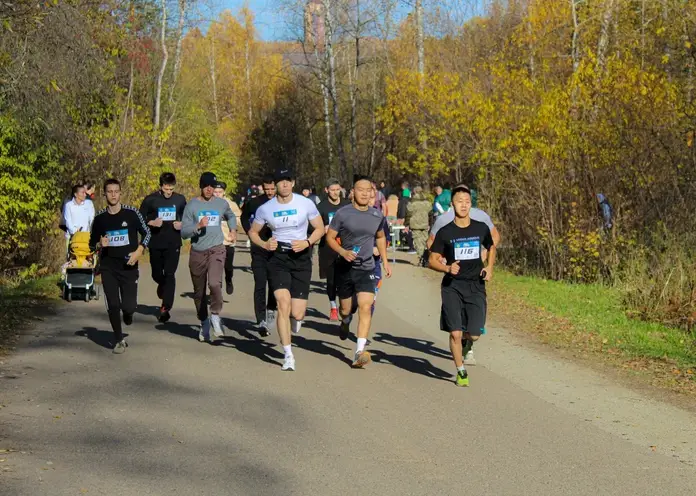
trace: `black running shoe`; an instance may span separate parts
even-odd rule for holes
[[[163,307],[160,309],[160,313],[158,317],[158,321],[162,323],[167,323],[170,319],[170,312]]]
[[[348,337],[350,333],[350,322],[346,323],[342,320],[341,320],[339,328],[339,336],[341,340],[346,340]]]
[[[228,295],[232,295],[234,291],[234,287],[232,279],[228,281],[226,281],[226,292]]]
[[[123,323],[126,325],[131,325],[133,321],[133,314],[128,314],[124,313],[123,316]]]

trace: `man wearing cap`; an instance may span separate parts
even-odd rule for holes
[[[189,267],[194,289],[194,302],[201,325],[198,338],[202,342],[210,339],[210,331],[211,325],[215,337],[221,339],[224,335],[219,314],[223,306],[222,283],[226,254],[224,243],[225,239],[230,242],[236,241],[236,216],[225,199],[214,197],[214,190],[219,181],[212,172],[204,172],[200,178],[199,184],[201,191],[200,196],[194,198],[187,204],[183,214],[181,235],[185,239],[191,239],[191,250],[189,258]],[[210,309],[210,318],[208,318],[208,306],[206,298],[206,282],[210,291],[211,298]],[[226,239],[221,226],[223,219],[228,223],[229,231]]]
[[[258,209],[250,230],[249,236],[253,244],[271,253],[269,260],[270,283],[277,301],[278,311],[276,323],[285,358],[282,370],[295,370],[295,361],[291,346],[291,333],[298,333],[305,315],[309,293],[312,266],[311,248],[324,234],[324,225],[315,203],[309,199],[293,193],[294,177],[289,168],[281,168],[275,173],[276,196]],[[273,236],[264,242],[259,235],[264,226],[269,226]],[[307,238],[308,227],[310,223],[314,230]]]
[[[236,238],[230,242],[229,229],[226,223],[222,223],[222,227],[224,238],[224,244],[226,251],[226,257],[225,261],[224,274],[226,292],[229,296],[234,293],[233,278],[233,267],[235,252]],[[216,185],[214,191],[214,196],[222,199],[226,201],[237,218],[241,217],[241,211],[236,203],[230,198],[226,196],[226,190],[227,186],[225,182],[219,181]]]

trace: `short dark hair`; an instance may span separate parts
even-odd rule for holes
[[[93,181],[85,180],[83,180],[81,184],[83,186],[87,189],[89,189],[93,188],[95,184],[94,183]]]
[[[112,185],[118,185],[120,189],[121,185],[120,181],[114,178],[108,178],[104,183],[103,187],[103,191],[106,192],[106,190],[107,186]]]
[[[87,187],[83,184],[77,184],[72,187],[72,196],[74,197],[79,190],[80,188],[84,188]]]
[[[469,188],[465,186],[461,185],[459,185],[452,190],[451,195],[452,200],[456,194],[459,193],[465,193],[469,195],[471,198],[471,192]]]
[[[159,182],[160,186],[168,185],[172,185],[172,186],[176,185],[176,178],[174,173],[169,172],[165,172],[161,174],[159,178]]]
[[[274,175],[270,173],[267,173],[263,175],[262,180],[262,184],[275,184]]]
[[[329,178],[326,184],[326,187],[327,189],[332,186],[335,185],[341,186],[340,181],[336,178]]]
[[[358,182],[364,180],[370,182],[372,185],[372,180],[369,175],[355,174],[353,178],[353,185],[354,185]]]

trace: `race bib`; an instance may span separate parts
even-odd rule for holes
[[[200,211],[198,214],[198,221],[200,222],[203,217],[208,217],[208,227],[215,227],[220,225],[220,215],[218,211],[205,210],[207,211]]]
[[[159,207],[158,210],[158,217],[164,221],[176,221],[176,207]]]
[[[108,238],[108,247],[118,247],[127,246],[130,244],[128,230],[126,229],[122,229],[124,230],[107,231],[106,235]]]
[[[277,211],[273,212],[274,228],[279,229],[277,228],[297,227],[299,224],[299,217],[296,209],[287,210]]]
[[[454,243],[454,259],[457,261],[471,260],[475,260],[480,258],[480,246],[479,241],[459,241]]]

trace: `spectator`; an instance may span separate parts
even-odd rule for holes
[[[413,192],[413,197],[406,207],[406,211],[405,224],[408,230],[410,241],[410,254],[415,254],[422,255],[426,248],[426,243],[428,238],[430,203],[423,191],[423,188],[419,185],[415,185]]]
[[[451,205],[451,193],[449,189],[444,189],[439,185],[435,187],[435,192],[436,196],[433,204],[433,208],[434,216],[438,216],[444,213],[450,209]]]

